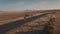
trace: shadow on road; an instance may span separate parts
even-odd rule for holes
[[[24,32],[18,32],[15,34],[47,34],[41,30],[34,30],[36,31],[32,31]]]

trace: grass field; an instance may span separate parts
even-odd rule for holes
[[[15,34],[17,32],[26,32],[30,31],[34,30],[32,31],[39,30],[43,30],[43,26],[39,26],[39,25],[47,23],[47,22],[51,17],[51,15],[56,16],[55,28],[56,30],[55,29],[55,34],[58,32],[58,34],[60,33],[57,31],[60,31],[60,24],[59,26],[60,22],[59,24],[60,20],[60,13],[58,12],[59,13],[52,14],[52,13],[42,17],[33,21],[29,22],[17,27],[18,28],[15,28],[5,33],[8,34]],[[35,11],[31,12],[0,12],[0,25],[2,25],[6,24],[10,22],[18,21],[19,20],[24,19],[25,14],[26,14],[30,15],[26,17],[28,18],[32,17],[37,16],[44,13],[45,12],[46,13],[48,13],[52,12],[54,10],[50,11],[49,9],[50,12],[45,11],[47,12],[44,11],[44,12],[40,13],[42,12],[38,11],[33,12]],[[36,28],[36,26],[37,26],[37,27]]]

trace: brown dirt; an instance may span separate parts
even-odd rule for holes
[[[17,20],[21,18],[23,19],[26,13],[27,14],[30,16],[32,15],[30,14],[37,14],[39,12],[0,12],[0,26],[1,24],[5,24],[5,23]]]
[[[60,13],[56,13],[56,25],[55,23],[56,29],[56,34],[60,34]]]
[[[0,24],[3,23],[7,22],[8,21],[12,20],[22,17],[26,16],[24,15],[26,14],[30,14],[28,15],[33,14],[39,13],[37,12],[0,12]],[[60,13],[56,13],[55,15],[56,17],[55,28],[56,28],[55,33],[56,34],[60,34]]]

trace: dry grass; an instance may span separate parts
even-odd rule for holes
[[[40,18],[42,19],[38,19],[28,23],[21,25],[21,26],[11,30],[6,33],[9,34],[15,34],[17,32],[24,32],[30,31],[34,30],[32,31],[37,30],[43,30],[43,26],[38,26],[41,24],[47,23],[47,22],[49,19],[51,15],[50,13],[49,15],[47,15]],[[37,27],[35,26],[38,25]]]
[[[7,32],[5,33],[8,34],[15,34],[17,32],[25,32],[34,30],[38,29],[36,30],[42,30],[44,28],[42,27],[41,29],[41,26],[37,27],[33,27],[35,28],[32,27],[36,25],[37,24],[41,24],[39,23],[43,24],[47,22],[45,21],[48,21],[51,15],[50,13],[49,15],[41,17],[41,18],[36,20],[22,25],[18,27]],[[35,12],[37,11],[33,12],[0,12],[0,24],[5,24],[12,21],[19,20],[20,20],[20,18],[24,19],[23,16],[24,18],[25,14],[29,14],[29,15],[33,14],[35,17],[37,13],[39,16],[39,12]],[[55,24],[56,28],[57,29],[59,29],[55,31],[60,31],[60,22],[59,24],[60,20],[60,13],[56,13],[58,14],[53,14],[56,15],[56,24],[55,22],[56,26]],[[34,29],[31,29],[32,28]]]
[[[0,25],[13,21],[20,20],[20,19],[24,19],[25,14],[28,14],[30,16],[33,14],[38,14],[35,12],[0,12]]]

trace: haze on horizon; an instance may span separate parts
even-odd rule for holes
[[[55,9],[60,9],[60,0],[0,0],[0,10],[7,11],[14,11],[27,10],[42,10]]]

